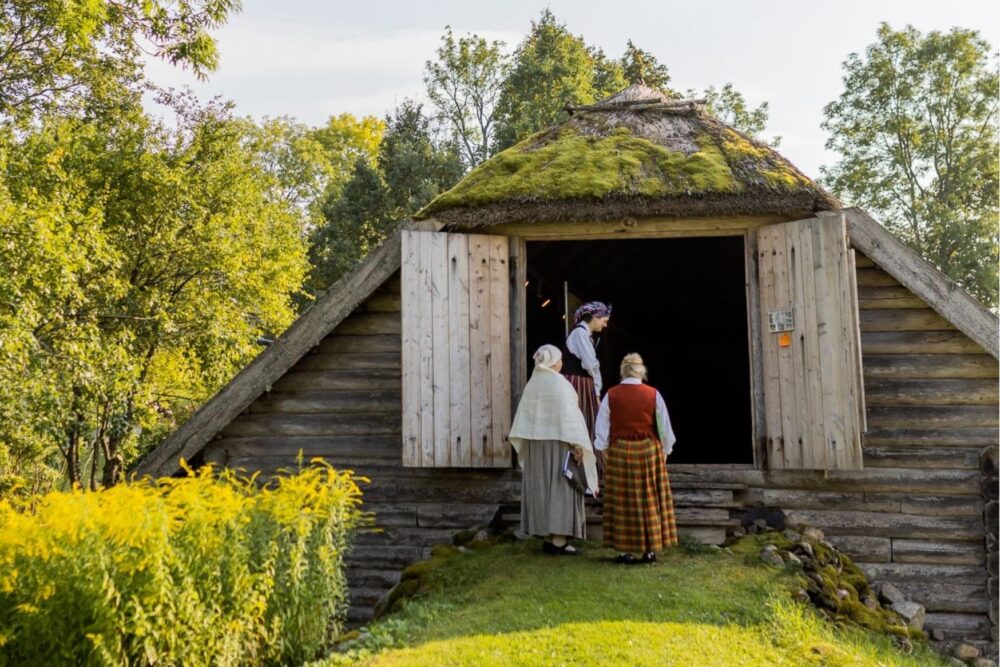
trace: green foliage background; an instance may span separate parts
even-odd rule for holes
[[[425,64],[428,105],[405,99],[382,119],[342,113],[313,128],[290,117],[243,119],[225,102],[203,103],[188,93],[160,89],[143,74],[144,51],[208,77],[219,60],[213,32],[241,7],[236,0],[41,2],[7,0],[0,15],[0,493],[29,493],[72,483],[93,489],[118,483],[128,467],[175,428],[261,350],[258,340],[272,339],[398,225],[497,152],[564,119],[564,104],[589,104],[636,82],[678,98],[667,66],[629,40],[618,59],[589,44],[546,8],[515,47],[445,29],[435,58]],[[989,305],[997,305],[997,60],[976,32],[961,29],[925,35],[883,27],[865,55],[851,55],[845,64],[845,92],[825,110],[831,145],[844,159],[823,173],[828,184],[847,201],[867,208],[934,263]],[[767,129],[768,103],[753,108],[730,82],[684,95],[705,97],[710,113],[760,139]],[[153,95],[169,115],[161,121],[143,110],[142,95]],[[514,148],[498,164],[522,157]]]
[[[898,31],[883,23],[875,41],[863,54],[851,54],[844,63],[844,93],[826,107],[824,127],[831,134],[827,146],[841,154],[842,160],[822,172],[829,186],[847,202],[863,207],[947,275],[961,284],[987,306],[998,307],[998,233],[1000,166],[998,159],[997,113],[1000,96],[997,55],[976,31],[955,28],[946,33],[935,31],[924,34],[910,26]]]

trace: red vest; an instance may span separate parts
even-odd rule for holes
[[[610,442],[620,439],[629,440],[639,440],[647,438],[658,439],[655,421],[656,389],[646,384],[620,384],[609,389],[608,395],[610,414]]]

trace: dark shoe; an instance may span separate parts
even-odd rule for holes
[[[650,564],[651,563],[655,563],[657,560],[656,554],[653,552],[648,552],[642,555],[642,563]]]
[[[624,553],[619,555],[615,558],[615,562],[619,564],[632,565],[638,563],[639,561],[633,554],[629,553]]]
[[[557,546],[548,541],[543,541],[543,552],[550,555],[578,556],[582,553],[568,543],[568,542],[562,546]]]

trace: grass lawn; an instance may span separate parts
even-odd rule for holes
[[[360,664],[377,666],[638,665],[662,666],[719,665],[945,665],[929,648],[918,645],[911,655],[904,655],[891,638],[855,629],[837,628],[789,597],[795,574],[746,561],[739,555],[680,547],[663,556],[656,565],[622,566],[610,562],[613,552],[592,548],[577,558],[543,556],[537,539],[471,551],[432,561],[421,581],[421,592],[371,627],[371,636],[348,653],[335,655],[318,665]]]

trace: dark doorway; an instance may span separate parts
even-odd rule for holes
[[[613,306],[609,328],[599,337],[598,353],[606,389],[619,381],[618,365],[625,353],[640,352],[649,370],[649,382],[663,394],[678,439],[670,463],[753,464],[753,451],[744,246],[744,237],[702,237],[698,238],[528,242],[527,343],[529,354],[546,342],[564,347],[566,292],[571,310],[579,300],[602,300]]]

